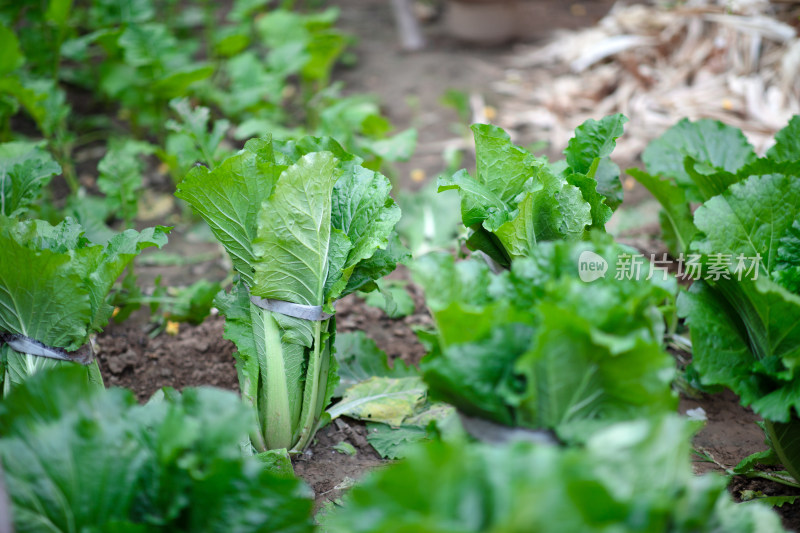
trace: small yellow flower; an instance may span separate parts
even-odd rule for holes
[[[165,329],[166,333],[174,336],[178,334],[180,326],[179,322],[169,321],[167,321]]]
[[[416,168],[418,169],[413,169],[410,174],[411,180],[418,183],[424,181],[424,180],[426,176],[424,170],[422,169]]]
[[[497,117],[497,111],[495,107],[491,106],[486,106],[484,109],[484,113],[487,120],[491,122],[492,121]]]
[[[734,109],[734,104],[732,100],[728,98],[724,98],[721,103],[722,108],[725,110],[730,111]]]
[[[113,310],[112,314],[112,318],[114,318],[119,314],[120,310],[120,308],[119,307],[115,307]]]

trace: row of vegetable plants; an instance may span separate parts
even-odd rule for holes
[[[676,416],[675,364],[664,350],[664,334],[677,327],[676,316],[687,317],[694,347],[693,371],[698,386],[727,385],[765,417],[776,455],[792,473],[793,355],[797,216],[792,198],[798,183],[797,117],[776,137],[776,146],[762,159],[735,151],[748,149],[740,133],[716,122],[682,122],[647,149],[648,174],[631,170],[665,204],[665,233],[699,255],[705,276],[686,291],[651,266],[642,280],[609,275],[586,281],[581,274],[584,254],[611,264],[634,251],[614,242],[603,230],[618,202],[619,170],[608,160],[625,118],[616,115],[579,126],[560,163],[534,157],[494,126],[474,125],[477,166],[475,178],[462,171],[439,182],[443,193],[457,188],[470,249],[481,253],[464,261],[441,252],[416,259],[413,276],[424,289],[437,329],[422,336],[431,350],[419,369],[389,365],[376,351],[352,354],[359,338],[336,340],[335,301],[348,293],[377,289],[377,280],[408,259],[393,230],[401,215],[390,195],[390,181],[329,138],[306,137],[292,142],[259,137],[212,169],[197,167],[182,181],[177,192],[203,217],[231,258],[238,277],[230,292],[217,295],[216,304],[226,316],[226,336],[234,341],[244,409],[191,405],[209,391],[165,392],[139,408],[125,393],[98,388],[93,367],[34,372],[30,367],[42,357],[15,350],[13,342],[38,342],[45,349],[62,348],[69,355],[109,319],[108,286],[139,248],[161,242],[165,228],[125,233],[104,247],[93,246],[73,221],[54,227],[40,221],[4,221],[5,245],[21,259],[0,276],[1,328],[18,339],[5,343],[8,395],[2,406],[7,421],[0,448],[19,531],[73,531],[84,525],[102,530],[197,530],[200,523],[246,531],[302,531],[314,527],[297,482],[293,482],[289,454],[303,452],[321,425],[342,414],[384,425],[371,442],[381,455],[405,460],[373,474],[317,517],[318,527],[328,531],[692,531],[781,531],[779,518],[758,503],[734,505],[718,476],[693,476],[687,457],[694,425]],[[113,441],[123,449],[108,456],[99,479],[109,483],[124,451],[141,453],[119,473],[133,485],[155,481],[152,496],[131,491],[98,505],[80,482],[57,464],[83,464],[104,441],[103,430],[124,433]],[[709,275],[714,254],[759,253],[766,261],[760,280],[737,279],[735,267],[714,279]],[[76,441],[55,454],[33,443],[55,433],[73,433]],[[191,420],[216,412],[239,425],[206,442],[208,428],[223,422]],[[213,458],[219,454],[233,462],[225,478]],[[84,308],[61,305],[59,289],[67,300],[86,298]],[[212,507],[202,503],[217,494],[229,494]],[[35,306],[26,299],[30,293],[45,301]],[[693,213],[688,199],[705,200]],[[683,157],[683,167],[660,168]],[[339,364],[347,387],[337,387]],[[94,490],[103,491],[102,482],[84,482]],[[58,400],[61,389],[69,392],[71,402]],[[417,448],[408,443],[420,440],[436,441]],[[53,483],[24,483],[41,477]],[[130,409],[129,419],[113,409]]]
[[[238,1],[227,7],[211,2],[194,2],[184,6],[170,0],[72,2],[68,0],[49,0],[42,2],[13,2],[0,8],[0,134],[3,182],[16,165],[24,163],[30,167],[16,170],[25,174],[14,195],[42,194],[40,201],[28,204],[28,214],[57,225],[66,215],[77,220],[94,243],[103,244],[121,230],[134,229],[147,186],[170,187],[169,182],[178,183],[196,163],[214,168],[248,138],[267,131],[284,140],[309,134],[334,136],[372,168],[392,171],[391,162],[410,158],[417,138],[413,128],[399,133],[382,114],[374,97],[361,94],[343,95],[343,84],[331,82],[334,66],[352,64],[355,58],[347,49],[354,39],[336,28],[337,8],[313,12],[293,10],[288,2],[276,7],[270,0]],[[200,322],[207,314],[219,285],[204,280],[187,288],[157,287],[146,292],[139,285],[131,263],[122,287],[114,292],[115,320],[120,322],[142,306],[150,307],[159,332],[168,321]],[[77,167],[97,145],[106,148],[94,178],[78,177]],[[12,206],[0,205],[0,214],[13,217]],[[45,140],[32,141],[35,130]],[[69,192],[64,198],[62,182],[67,183]],[[188,212],[179,220],[186,223]]]

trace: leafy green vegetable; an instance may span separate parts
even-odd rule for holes
[[[691,429],[686,422],[673,415],[660,420],[631,422],[612,426],[593,436],[584,448],[560,448],[517,442],[502,446],[436,442],[409,450],[407,459],[370,475],[345,495],[342,506],[332,510],[322,518],[322,531],[352,533],[418,531],[491,532],[520,533],[534,531],[569,533],[586,532],[783,532],[779,517],[761,504],[736,505],[726,492],[724,477],[694,475],[689,462]]]
[[[310,514],[312,503],[304,486],[296,479],[272,475],[253,457],[242,457],[238,442],[252,426],[252,416],[233,393],[214,389],[186,389],[181,396],[171,391],[140,407],[129,390],[88,388],[80,369],[70,367],[42,373],[26,381],[0,404],[0,453],[11,499],[15,530],[21,532],[124,531],[172,531],[311,532]]]
[[[98,165],[98,175],[97,184],[99,189],[106,197],[107,211],[115,214],[124,221],[125,227],[129,228],[133,227],[138,212],[139,200],[142,188],[142,175],[144,168],[143,155],[152,153],[153,147],[147,143],[127,139],[123,141],[112,141],[109,145],[109,149]]]
[[[0,143],[0,215],[11,217],[18,216],[26,212],[37,197],[41,188],[47,184],[53,176],[61,172],[61,168],[53,159],[51,155],[36,144],[25,142]]]
[[[420,364],[433,398],[450,403],[466,414],[486,418],[502,424],[555,430],[563,440],[583,441],[598,428],[611,423],[674,410],[676,399],[670,389],[674,365],[661,346],[665,323],[659,306],[669,305],[675,291],[674,281],[664,282],[654,276],[649,282],[605,277],[589,283],[579,280],[580,256],[590,251],[613,265],[621,254],[631,253],[598,232],[591,242],[551,242],[539,244],[527,258],[515,260],[510,270],[494,277],[482,262],[473,260],[456,263],[450,255],[429,255],[415,264],[415,278],[425,289],[427,301],[439,329],[439,344]]]
[[[94,245],[84,237],[82,228],[70,218],[56,226],[37,220],[19,222],[0,216],[0,246],[3,250],[3,260],[0,264],[0,331],[30,337],[48,346],[74,351],[87,342],[91,334],[100,331],[110,318],[113,308],[106,301],[114,283],[127,265],[144,247],[165,245],[169,228],[159,226],[138,232],[131,229],[117,235],[104,245]],[[4,395],[38,371],[71,363],[16,352],[5,344],[0,347],[4,377]],[[98,367],[95,363],[85,371],[92,381],[101,382]]]
[[[302,305],[323,307],[326,312],[333,312],[333,301],[357,290],[369,290],[377,279],[392,270],[404,254],[392,246],[394,225],[400,217],[400,210],[389,196],[390,184],[384,176],[363,167],[359,159],[345,152],[334,140],[308,137],[296,142],[279,142],[266,138],[248,141],[243,150],[210,171],[203,166],[193,169],[179,187],[177,196],[188,201],[207,223],[228,252],[241,280],[230,294],[218,296],[217,306],[226,317],[226,337],[237,343],[240,385],[245,400],[253,405],[258,413],[259,431],[251,439],[255,448],[303,450],[311,440],[336,385],[335,361],[330,361],[335,332],[335,318],[309,322],[260,308],[250,301],[250,295]]]
[[[472,230],[467,243],[470,249],[483,252],[504,267],[508,267],[511,260],[528,256],[540,242],[555,240],[579,240],[585,237],[589,228],[603,229],[621,200],[621,186],[618,169],[608,158],[627,119],[621,115],[613,115],[599,121],[589,120],[577,129],[565,152],[567,161],[560,173],[544,159],[537,159],[528,151],[511,143],[509,136],[499,127],[477,124],[471,126],[475,136],[477,166],[475,179],[463,170],[448,178],[440,178],[439,191],[456,189],[460,192],[463,224]]]
[[[197,107],[192,109],[187,98],[170,100],[170,106],[178,116],[181,121],[171,120],[166,123],[166,127],[174,132],[167,136],[166,149],[162,156],[174,172],[182,176],[196,163],[201,162],[212,168],[219,163],[218,150],[223,139],[230,126],[230,122],[224,119],[215,121],[210,125],[210,110],[205,107]]]
[[[800,155],[794,144],[798,121],[796,116],[787,127],[776,135],[776,144],[762,160],[757,158],[739,130],[711,121],[681,122],[653,144],[646,161],[649,174],[636,173],[646,186],[658,179],[663,188],[681,188],[686,194],[656,195],[671,220],[679,218],[684,251],[695,253],[703,267],[702,277],[678,297],[678,314],[685,318],[691,330],[693,349],[692,366],[705,386],[727,386],[738,394],[742,403],[749,406],[767,421],[773,447],[792,475],[800,475],[800,456],[795,449],[795,434],[800,405],[800,324],[800,297],[798,279],[798,229],[800,225]],[[690,209],[686,199],[701,199],[704,203],[694,211],[693,219],[686,220]],[[673,164],[678,158],[684,164],[679,168]],[[664,179],[652,177],[657,173],[664,174]]]

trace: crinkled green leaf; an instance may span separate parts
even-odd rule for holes
[[[57,164],[49,153],[41,148],[37,144],[25,142],[0,143],[0,215],[14,217],[25,212],[31,203],[36,200],[40,190],[48,183],[53,176],[61,172],[61,167]]]
[[[471,128],[474,134],[476,149],[476,167],[477,181],[488,189],[504,203],[509,204],[523,189],[525,184],[533,174],[534,156],[524,149],[514,145],[505,131],[498,127],[484,124],[474,124]],[[469,225],[465,220],[465,225]]]
[[[791,292],[796,294],[800,294],[800,220],[796,220],[779,241],[776,258],[775,268],[773,272],[773,277],[778,283]]]
[[[586,198],[592,205],[596,228],[603,228],[610,217],[611,213],[622,201],[622,187],[619,168],[609,158],[616,145],[616,139],[624,133],[624,125],[628,120],[623,114],[616,114],[605,117],[598,121],[589,119],[575,129],[575,135],[569,142],[564,152],[567,164],[574,173],[586,175],[591,181],[581,188],[586,196],[588,188],[590,196]],[[598,216],[601,211],[599,200],[591,200],[595,191],[606,198],[602,216]]]
[[[267,142],[252,151],[247,149],[226,160],[210,173],[205,167],[195,167],[179,185],[176,196],[189,202],[193,208],[209,225],[215,236],[225,248],[232,260],[234,267],[248,285],[253,285],[254,268],[257,261],[253,249],[253,242],[256,237],[261,202],[270,196],[278,177],[285,167],[275,163],[271,144]]]
[[[152,153],[153,147],[147,143],[127,139],[123,141],[112,141],[107,152],[98,164],[99,175],[97,181],[98,188],[105,195],[109,211],[123,220],[128,228],[132,226],[138,212],[139,198],[141,194],[144,165],[142,155]]]
[[[0,331],[24,335],[50,346],[63,348],[69,351],[76,350],[88,341],[90,334],[102,330],[114,309],[106,302],[114,283],[131,260],[145,247],[165,244],[168,228],[159,227],[146,229],[141,233],[131,230],[117,235],[105,245],[94,245],[84,238],[82,228],[70,218],[54,227],[43,221],[16,222],[0,216],[0,246],[5,251],[0,266]],[[73,363],[18,353],[4,346],[2,355],[5,394],[40,370]],[[84,370],[92,381],[100,383],[98,367],[94,364]]]
[[[592,167],[600,163],[595,160],[609,157],[616,145],[616,139],[624,133],[624,125],[628,120],[623,114],[615,114],[599,120],[588,119],[575,130],[575,135],[569,142],[567,147],[564,151],[567,163],[574,172],[583,174],[592,175]]]
[[[306,305],[323,305],[325,296],[325,283],[328,276],[328,254],[330,250],[332,195],[334,185],[339,177],[332,154],[322,152],[304,156],[294,165],[285,170],[276,184],[273,193],[265,200],[258,217],[257,237],[253,243],[253,249],[257,258],[255,278],[251,291],[258,296]]]

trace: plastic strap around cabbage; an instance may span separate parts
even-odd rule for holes
[[[50,347],[32,338],[19,334],[13,334],[4,332],[0,332],[0,345],[7,344],[14,350],[21,353],[42,357],[78,363],[84,365],[90,365],[94,359],[94,351],[91,343],[87,343],[75,351],[69,352],[61,348]]]
[[[310,321],[325,321],[334,315],[324,312],[322,306],[317,306],[297,304],[290,302],[278,300],[267,299],[251,295],[250,299],[253,304],[263,309],[273,312],[292,317]]]

